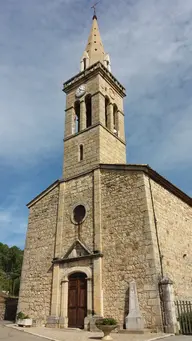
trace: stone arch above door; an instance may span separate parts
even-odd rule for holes
[[[92,271],[90,267],[88,266],[73,266],[75,267],[68,268],[64,268],[63,271],[63,275],[61,281],[62,282],[69,279],[67,278],[72,274],[77,272],[81,272],[86,274],[87,275],[87,279],[92,279]]]

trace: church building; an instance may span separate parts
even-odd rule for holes
[[[66,96],[63,176],[28,203],[29,216],[22,272],[18,309],[31,317],[36,324],[62,328],[88,328],[94,316],[112,317],[117,320],[121,329],[125,328],[125,319],[129,312],[129,283],[135,280],[139,306],[145,328],[161,330],[163,325],[163,314],[159,283],[166,275],[172,282],[175,299],[192,299],[192,199],[146,164],[126,164],[126,148],[123,104],[126,93],[124,86],[113,75],[110,57],[105,51],[100,34],[96,15],[94,15],[88,42],[80,62],[80,71],[64,83],[63,90]]]

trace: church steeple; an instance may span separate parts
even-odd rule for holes
[[[105,52],[101,39],[96,14],[94,13],[91,30],[86,48],[81,61],[81,72],[74,76],[64,83],[63,90],[66,94],[65,126],[64,145],[63,179],[67,179],[80,174],[91,170],[101,164],[114,164],[118,163],[122,164],[126,163],[126,148],[124,122],[123,99],[125,96],[125,89],[111,73],[109,56]]]
[[[85,70],[86,68],[99,61],[103,63],[108,70],[111,71],[109,55],[105,53],[104,47],[101,38],[99,30],[98,22],[96,14],[94,12],[93,18],[92,25],[87,44],[81,60],[81,71]]]

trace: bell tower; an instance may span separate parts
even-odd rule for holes
[[[123,98],[125,97],[125,89],[111,73],[111,64],[109,55],[105,53],[100,34],[96,15],[94,14],[88,42],[80,62],[80,72],[63,84],[63,90],[66,94],[65,126],[64,145],[64,153],[63,176],[65,179],[73,177],[90,170],[101,163],[109,164],[126,163],[126,148],[124,126]]]

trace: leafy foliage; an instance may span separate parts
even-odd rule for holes
[[[23,251],[17,247],[16,246],[10,247],[9,248],[7,244],[0,243],[0,292],[5,291],[9,292],[10,295],[17,296],[19,293],[20,280],[22,264],[23,256]]]
[[[23,320],[24,319],[28,319],[29,317],[29,316],[24,314],[23,312],[19,312],[17,315],[17,321],[19,319]]]
[[[113,318],[100,318],[102,319],[98,319],[96,322],[96,325],[117,325],[117,321]]]

